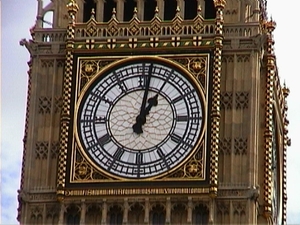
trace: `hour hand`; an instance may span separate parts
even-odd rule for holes
[[[143,133],[142,127],[143,123],[144,125],[146,121],[146,116],[140,114],[140,116],[139,114],[136,118],[136,123],[132,126],[133,130],[136,134],[140,134]]]
[[[150,111],[153,106],[157,106],[158,104],[158,99],[157,101],[158,95],[157,93],[154,97],[148,99],[148,105],[145,110],[145,114],[148,115]]]
[[[136,134],[140,134],[144,132],[143,131],[142,127],[146,122],[146,117],[149,113],[152,107],[158,105],[158,99],[157,101],[158,95],[157,93],[154,97],[148,99],[148,105],[136,118],[136,123],[132,126],[133,130]]]

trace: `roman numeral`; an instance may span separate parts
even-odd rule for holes
[[[142,67],[141,71],[142,69],[142,73],[139,77],[139,87],[145,88],[146,86],[147,76],[145,74],[145,63],[143,63]]]
[[[185,116],[180,115],[182,116],[178,116],[174,119],[178,122],[187,122],[189,120],[202,120],[202,117],[197,117],[199,116],[196,117],[184,115]]]
[[[117,81],[117,83],[119,87],[122,92],[126,93],[128,89],[125,83],[123,82],[125,81],[121,81],[117,73],[113,72],[115,73],[113,73]]]
[[[176,143],[177,143],[177,144],[181,142],[182,139],[183,138],[178,135],[174,133],[173,133],[169,136],[171,136],[171,140]]]
[[[172,100],[171,101],[172,104],[174,104],[182,100],[186,97],[190,95],[191,94],[197,90],[194,89],[192,90],[190,90],[181,95],[180,95]]]
[[[95,118],[95,123],[98,124],[102,124],[106,122],[106,118],[105,117],[97,116]]]
[[[143,163],[143,154],[139,152],[136,154],[136,164],[140,165],[141,164]]]
[[[98,140],[101,146],[102,145],[103,146],[111,141],[111,139],[109,135],[110,134],[106,134],[104,135],[98,139]]]
[[[161,92],[166,84],[169,80],[171,76],[174,72],[174,70],[170,70],[172,71],[166,71],[169,72],[169,73],[166,78],[163,84],[160,88],[159,92]]]
[[[95,97],[101,100],[110,105],[112,105],[113,102],[104,96],[102,96],[96,93],[92,92],[90,94]],[[92,98],[90,101],[94,101]],[[92,106],[94,107],[94,103]]]
[[[189,120],[189,116],[185,115],[187,116],[177,116],[176,119],[177,122],[185,122]]]
[[[113,159],[120,160],[122,156],[124,153],[124,149],[123,149],[119,147],[118,148],[116,152],[115,152],[113,156],[115,158]]]
[[[157,148],[157,153],[162,160],[163,160],[165,167],[170,168],[170,166],[168,162],[166,161],[166,157],[164,153],[160,147]]]
[[[182,99],[186,96],[181,95],[172,100],[171,101],[172,104],[176,103],[182,100],[184,100]]]

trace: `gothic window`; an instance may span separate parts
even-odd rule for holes
[[[205,19],[214,19],[216,17],[216,13],[214,4],[213,0],[205,0]]]
[[[110,20],[112,16],[113,8],[116,8],[116,2],[113,0],[106,0],[104,3],[104,16],[103,21],[106,22]]]
[[[132,206],[129,212],[128,219],[129,224],[143,224],[144,222],[144,215],[145,213],[143,209],[143,206],[137,203],[136,204]]]
[[[208,210],[205,206],[201,205],[199,205],[195,207],[193,211],[193,224],[196,225],[204,225],[208,224],[208,218],[209,214]]]
[[[177,4],[177,0],[165,0],[164,3],[165,4],[164,7],[164,20],[171,20],[175,17],[176,13]]]
[[[184,205],[182,204],[177,204],[179,205],[175,205],[172,211],[171,216],[171,224],[181,225],[186,224],[187,218],[187,211]]]
[[[101,208],[96,204],[92,204],[94,205],[89,205],[87,209],[85,221],[85,224],[88,225],[88,224],[91,225],[99,224],[101,221],[102,214],[101,213]]]
[[[124,21],[130,21],[133,17],[134,9],[136,6],[136,1],[134,0],[126,0],[124,6]]]
[[[121,225],[122,223],[123,217],[123,213],[120,207],[118,206],[114,206],[110,209],[109,214],[109,225]]]
[[[145,21],[149,21],[152,20],[155,14],[155,10],[157,5],[157,1],[155,0],[146,0],[144,3],[144,19]]]
[[[79,215],[71,215],[71,214],[67,216],[67,225],[79,225],[80,220]]]
[[[185,8],[184,15],[184,19],[194,19],[196,17],[197,13],[197,9],[198,5],[197,4],[197,0],[185,0],[185,5],[184,10]]]
[[[72,205],[68,208],[66,217],[67,223],[65,224],[70,225],[78,225],[80,224],[80,220],[79,209],[76,205]]]
[[[43,19],[43,28],[52,28],[53,26],[53,11],[48,11],[44,14]]]
[[[153,208],[151,214],[152,221],[152,225],[164,225],[165,223],[165,211],[163,207],[161,206],[157,206]]]
[[[92,9],[94,9],[96,13],[96,4],[94,0],[85,0],[84,7],[83,18],[83,22],[87,22],[91,17],[91,15]]]

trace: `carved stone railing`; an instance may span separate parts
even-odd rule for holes
[[[193,36],[197,35],[206,36],[213,36],[215,32],[215,22],[212,20],[201,23],[195,23],[194,21],[162,22],[155,21],[155,23],[148,22],[130,23],[126,22],[120,23],[98,23],[90,26],[85,24],[77,24],[75,30],[75,39],[85,39],[91,36],[91,29],[93,29],[92,33],[95,38],[128,37],[161,37],[174,36],[174,35],[182,37],[185,36]]]
[[[141,38],[142,37],[159,37],[157,38],[176,36],[185,37],[198,35],[204,37],[213,37],[215,33],[215,24],[214,20],[206,20],[201,23],[195,23],[195,21],[183,21],[176,23],[171,21],[152,24],[149,22],[132,23],[126,22],[112,24],[104,23],[95,23],[91,24],[81,23],[76,24],[75,31],[75,40],[84,40],[92,37],[99,40],[108,38],[129,37]],[[224,36],[228,38],[234,37],[241,38],[249,38],[255,36],[260,33],[260,29],[258,23],[250,23],[245,26],[245,24],[228,24],[224,23]],[[65,42],[67,34],[66,29],[36,28],[34,32],[36,42],[52,43],[59,42]]]
[[[181,21],[171,22],[173,21],[162,22],[156,21],[156,23],[146,22],[138,22],[132,23],[128,22],[100,23],[95,22],[93,23],[80,23],[76,24],[75,31],[75,40],[84,40],[92,37],[99,40],[108,38],[129,37],[139,38],[140,37],[167,37],[176,36],[185,37],[198,35],[203,37],[208,36],[213,36],[215,32],[215,27],[214,20],[197,22],[193,21]],[[43,42],[47,43],[58,42],[65,42],[67,34],[66,29],[37,28],[34,30],[35,40],[37,42]]]
[[[245,37],[249,38],[257,35],[260,33],[260,29],[258,24],[256,23],[250,23],[244,24],[246,23],[238,24],[226,24],[225,22],[224,27],[224,36],[227,37],[236,37],[241,38]]]
[[[38,42],[65,42],[66,40],[67,34],[66,29],[62,29],[44,28],[38,28],[34,30],[35,41]]]

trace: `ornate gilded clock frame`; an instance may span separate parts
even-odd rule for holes
[[[207,104],[204,96],[205,90],[208,90],[207,86],[209,77],[208,70],[209,59],[208,55],[186,56],[187,58],[183,56],[176,56],[177,62],[170,60],[170,56],[144,56],[118,57],[109,58],[105,57],[77,57],[77,72],[76,76],[78,79],[76,92],[74,124],[76,124],[78,117],[76,113],[80,111],[78,102],[82,102],[82,98],[88,91],[88,84],[92,84],[104,73],[124,63],[129,64],[136,61],[143,62],[147,61],[159,63],[163,63],[177,70],[182,70],[186,76],[193,81],[201,99],[202,119],[200,119],[200,128],[199,139],[194,146],[192,151],[189,155],[193,155],[192,158],[187,157],[177,166],[157,175],[146,178],[139,178],[134,179],[135,182],[140,181],[151,180],[153,181],[163,177],[163,180],[179,180],[192,178],[193,179],[205,180],[205,171],[207,159],[206,152],[202,147],[206,145],[206,141],[203,138],[206,126],[206,118]],[[121,178],[98,168],[83,149],[79,137],[78,126],[74,127],[75,138],[74,147],[75,151],[72,151],[71,158],[73,162],[71,168],[70,183],[85,182],[109,182],[113,180],[116,181],[133,181],[132,179],[126,178]],[[108,179],[98,179],[94,177],[97,173],[100,169],[102,175]],[[186,60],[188,64],[184,66],[189,69],[189,71],[184,69],[178,62]],[[174,170],[177,168],[183,166],[180,171]],[[200,83],[202,79],[203,84]]]
[[[205,194],[209,193],[208,183],[209,163],[209,133],[206,128],[208,119],[208,109],[210,94],[210,90],[209,86],[211,81],[210,72],[210,60],[211,56],[208,52],[201,54],[186,54],[178,55],[142,56],[128,57],[134,59],[138,57],[151,58],[157,58],[161,60],[175,65],[182,68],[193,77],[203,94],[205,117],[203,127],[203,131],[197,147],[193,152],[193,154],[184,161],[179,168],[158,178],[136,180],[124,179],[119,179],[97,169],[82,150],[79,146],[75,128],[73,127],[70,134],[72,144],[67,156],[67,167],[71,169],[66,172],[68,178],[64,192],[65,197],[70,196],[94,196],[103,195],[107,196],[116,195],[136,195],[159,194],[170,194],[174,193],[181,194]],[[110,68],[118,65],[119,61],[124,61],[124,56],[117,56],[108,58],[107,56],[84,56],[75,54],[74,58],[76,61],[74,69],[76,80],[76,88],[73,88],[75,103],[71,108],[75,113],[71,118],[75,121],[74,117],[78,107],[77,105],[79,96],[86,91],[86,84],[93,81],[97,75]],[[114,185],[121,182],[123,189],[106,189]]]

